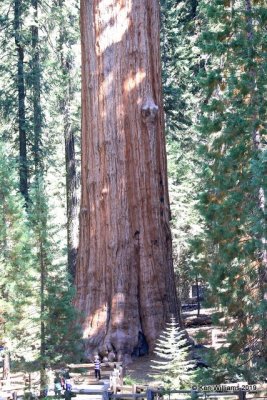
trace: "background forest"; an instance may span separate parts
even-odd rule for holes
[[[206,304],[215,308],[214,322],[226,330],[229,345],[206,355],[208,364],[214,366],[203,379],[207,382],[230,380],[262,381],[266,378],[267,342],[267,251],[266,246],[267,95],[267,9],[265,0],[161,0],[161,32],[162,70],[168,163],[168,173],[172,218],[173,254],[178,292],[181,300],[187,300],[190,286],[197,281],[206,287]],[[0,237],[0,343],[13,360],[24,364],[23,368],[34,369],[78,360],[82,358],[81,334],[75,323],[77,314],[72,305],[74,293],[73,282],[78,244],[79,177],[81,152],[80,135],[81,115],[79,5],[76,0],[2,0],[0,6]]]

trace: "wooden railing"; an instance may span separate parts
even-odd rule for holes
[[[107,386],[97,389],[74,389],[70,397],[75,397],[75,395],[101,395],[103,400],[114,400],[119,399],[123,400],[140,399],[149,400],[174,399],[173,395],[178,394],[177,400],[185,400],[192,399],[207,400],[232,397],[236,400],[248,400],[252,399],[255,400],[259,399],[263,400],[267,400],[267,390],[265,389],[249,391],[237,390],[239,391],[212,392],[208,391],[186,390],[173,390],[167,391],[167,390],[143,387],[139,387],[140,393],[114,393],[108,390]],[[11,398],[16,399],[16,391],[12,390],[13,391],[7,391],[5,398]],[[123,387],[121,387],[121,391],[123,391]],[[181,395],[185,395],[182,398]]]
[[[145,393],[133,394],[122,394],[124,393],[116,394],[109,394],[109,397],[106,398],[112,400],[119,399],[123,400],[138,399],[151,400],[170,399],[174,399],[173,395],[178,394],[177,400],[200,399],[205,399],[217,398],[215,399],[231,397],[237,400],[247,400],[251,399],[256,400],[256,399],[267,400],[267,390],[249,391],[242,391],[242,390],[230,392],[208,392],[204,391],[182,390],[175,390],[165,391],[161,390],[147,389]],[[180,398],[180,394],[185,395],[184,398]]]
[[[263,389],[262,390],[248,391],[239,390],[235,391],[215,392],[206,391],[188,390],[171,390],[169,391],[161,389],[147,388],[143,387],[143,392],[139,393],[115,393],[111,392],[107,389],[103,389],[93,390],[89,389],[81,390],[75,390],[74,393],[77,394],[91,395],[94,394],[102,395],[103,400],[114,400],[119,399],[123,400],[140,399],[149,400],[172,399],[175,394],[179,395],[179,400],[198,399],[202,400],[205,399],[210,400],[216,398],[216,399],[223,398],[231,397],[237,400],[251,400],[249,399],[257,400],[255,399],[267,400],[267,391]],[[182,399],[181,395],[185,395]],[[123,387],[120,389],[123,390]]]

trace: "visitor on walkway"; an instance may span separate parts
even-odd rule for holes
[[[54,380],[54,388],[55,396],[56,398],[61,396],[61,380],[58,374],[56,374],[56,376]]]
[[[61,377],[61,384],[62,390],[65,390],[66,386],[65,388],[65,378],[63,374]]]
[[[65,390],[68,392],[70,392],[72,388],[72,384],[71,377],[69,373],[69,371],[66,371],[64,378],[65,378]]]
[[[100,367],[101,365],[100,361],[98,356],[95,356],[94,362],[95,368],[95,378],[99,380],[101,379]]]

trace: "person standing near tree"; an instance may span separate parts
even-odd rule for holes
[[[65,390],[68,392],[70,392],[72,388],[72,384],[71,377],[69,373],[69,371],[66,371],[64,378],[65,378]]]
[[[101,364],[98,356],[95,356],[94,360],[95,370],[95,378],[99,380],[101,379],[101,375],[100,370]]]
[[[56,398],[60,397],[61,393],[61,380],[59,374],[56,374],[54,381],[54,390],[55,396]]]

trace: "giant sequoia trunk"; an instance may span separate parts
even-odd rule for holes
[[[147,343],[150,350],[170,313],[178,314],[171,249],[170,216],[167,183],[162,101],[159,41],[159,0],[81,0],[82,73],[82,192],[80,218],[80,240],[76,278],[77,295],[75,301],[77,308],[83,312],[83,329],[87,351],[98,351],[102,355],[115,352],[119,359],[144,350]]]

